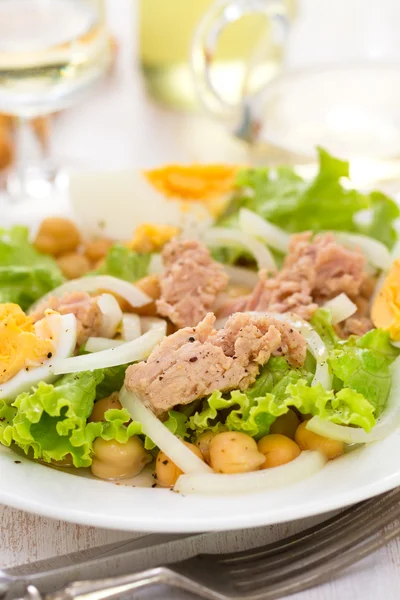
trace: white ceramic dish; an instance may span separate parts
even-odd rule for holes
[[[243,496],[181,496],[169,490],[134,487],[114,484],[55,470],[24,458],[7,448],[0,446],[0,502],[21,509],[50,517],[83,524],[123,530],[155,532],[196,532],[218,530],[227,530],[273,524],[315,515],[345,506],[373,496],[400,485],[400,429],[384,440],[360,449],[327,464],[322,471],[298,484],[262,493]]]
[[[389,490],[400,485],[400,429],[388,438],[353,452],[327,464],[322,471],[300,483],[267,492],[243,496],[181,496],[169,490],[134,487],[123,482],[117,485],[99,480],[89,476],[56,470],[30,460],[0,445],[0,503],[49,517],[87,525],[131,531],[160,532],[195,532],[237,529],[278,523],[315,515],[346,506]],[[82,207],[75,205],[75,215],[90,231],[94,224],[93,217],[106,223],[110,216],[110,203],[104,202],[95,205],[95,209],[83,214]],[[120,205],[126,205],[126,189],[120,185],[121,194]],[[150,220],[152,208],[149,203],[142,219]],[[136,213],[129,217],[129,222],[137,224],[140,219]],[[143,475],[135,484],[140,485],[147,476]],[[91,208],[96,194],[90,194]],[[120,215],[125,211],[116,211]]]

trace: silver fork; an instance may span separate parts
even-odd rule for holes
[[[400,534],[399,522],[386,531],[385,527],[400,517],[400,487],[381,496],[356,505],[320,524],[295,535],[265,546],[237,553],[220,555],[202,555],[164,567],[158,567],[135,574],[100,580],[74,582],[62,590],[45,596],[46,600],[102,600],[120,597],[147,587],[160,584],[183,590],[209,600],[274,600],[305,589],[329,579],[341,570],[360,560]],[[36,600],[42,598],[34,586],[28,586],[25,599]]]

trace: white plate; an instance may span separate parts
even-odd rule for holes
[[[154,532],[195,532],[237,529],[278,523],[315,515],[345,506],[376,495],[400,485],[400,429],[387,439],[360,449],[327,464],[321,472],[300,483],[271,491],[243,496],[182,496],[168,490],[128,486],[122,482],[117,485],[86,476],[86,471],[82,470],[84,476],[50,468],[27,459],[0,444],[0,503],[53,518],[89,525],[122,530]],[[91,199],[96,201],[95,210],[88,211],[88,215],[106,221],[110,213],[110,203],[97,204],[98,195],[90,194]],[[124,187],[120,185],[121,203],[125,202]],[[77,214],[90,230],[91,226],[82,214]],[[129,221],[135,223],[135,213]],[[148,210],[154,208],[149,201]]]
[[[50,517],[88,525],[132,531],[163,532],[195,532],[244,528],[284,522],[314,515],[342,507],[373,496],[400,485],[400,429],[384,441],[360,449],[327,464],[322,471],[301,483],[267,492],[236,497],[218,496],[181,496],[169,490],[134,487],[113,484],[52,469],[24,458],[9,449],[0,446],[0,503]]]

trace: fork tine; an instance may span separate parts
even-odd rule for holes
[[[382,515],[386,515],[397,508],[399,505],[393,503],[393,495],[378,504],[368,508],[368,512],[359,513],[352,519],[348,520],[338,528],[334,528],[334,524],[328,529],[322,530],[313,536],[309,536],[304,540],[298,540],[296,544],[286,546],[286,551],[283,555],[281,551],[274,556],[270,553],[266,556],[261,553],[257,556],[255,556],[251,565],[248,564],[248,560],[237,563],[230,567],[230,573],[235,576],[243,572],[249,572],[250,570],[255,574],[260,571],[264,571],[266,568],[270,571],[276,567],[282,568],[286,563],[292,563],[308,553],[312,543],[312,550],[322,549],[332,544],[332,537],[337,544],[341,539],[346,538],[353,532],[360,531],[360,526],[366,528],[376,519]]]
[[[247,594],[243,588],[239,599],[246,600],[278,600],[288,595],[303,591],[312,587],[330,580],[334,575],[356,563],[388,543],[400,534],[400,523],[389,531],[379,532],[371,538],[369,538],[356,547],[349,549],[341,554],[336,556],[330,560],[317,564],[312,569],[307,569],[300,573],[296,572],[278,580],[267,588],[263,585],[262,590]]]
[[[378,532],[392,521],[400,516],[400,504],[391,511],[379,515],[367,523],[360,529],[353,532],[345,538],[335,541],[333,533],[327,545],[322,549],[314,551],[310,548],[310,554],[302,559],[296,559],[283,567],[259,574],[254,574],[251,569],[244,570],[239,574],[234,574],[229,571],[229,577],[235,580],[235,586],[241,589],[253,590],[273,584],[271,583],[282,581],[291,576],[300,576],[305,570],[309,571],[326,562],[331,561],[339,556],[344,552],[361,543],[364,539],[369,538]],[[267,563],[264,567],[268,568]]]
[[[217,558],[213,555],[208,555],[219,561],[219,563],[232,565],[271,555],[275,556],[278,553],[286,551],[288,547],[293,548],[311,538],[315,539],[316,536],[323,532],[327,532],[333,529],[336,531],[347,526],[351,522],[356,519],[363,519],[375,505],[381,501],[386,503],[386,499],[394,501],[400,498],[400,488],[385,494],[355,505],[350,507],[342,512],[321,523],[281,540],[266,545],[262,547],[255,548],[237,553],[231,553],[222,555]]]

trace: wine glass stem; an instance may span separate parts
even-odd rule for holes
[[[49,186],[54,182],[55,170],[50,161],[50,125],[48,117],[39,117],[34,119],[18,118],[17,122],[16,133],[17,159],[15,168],[8,178],[8,190],[12,198],[15,200],[25,199],[30,197],[39,198],[48,194],[49,190]]]

